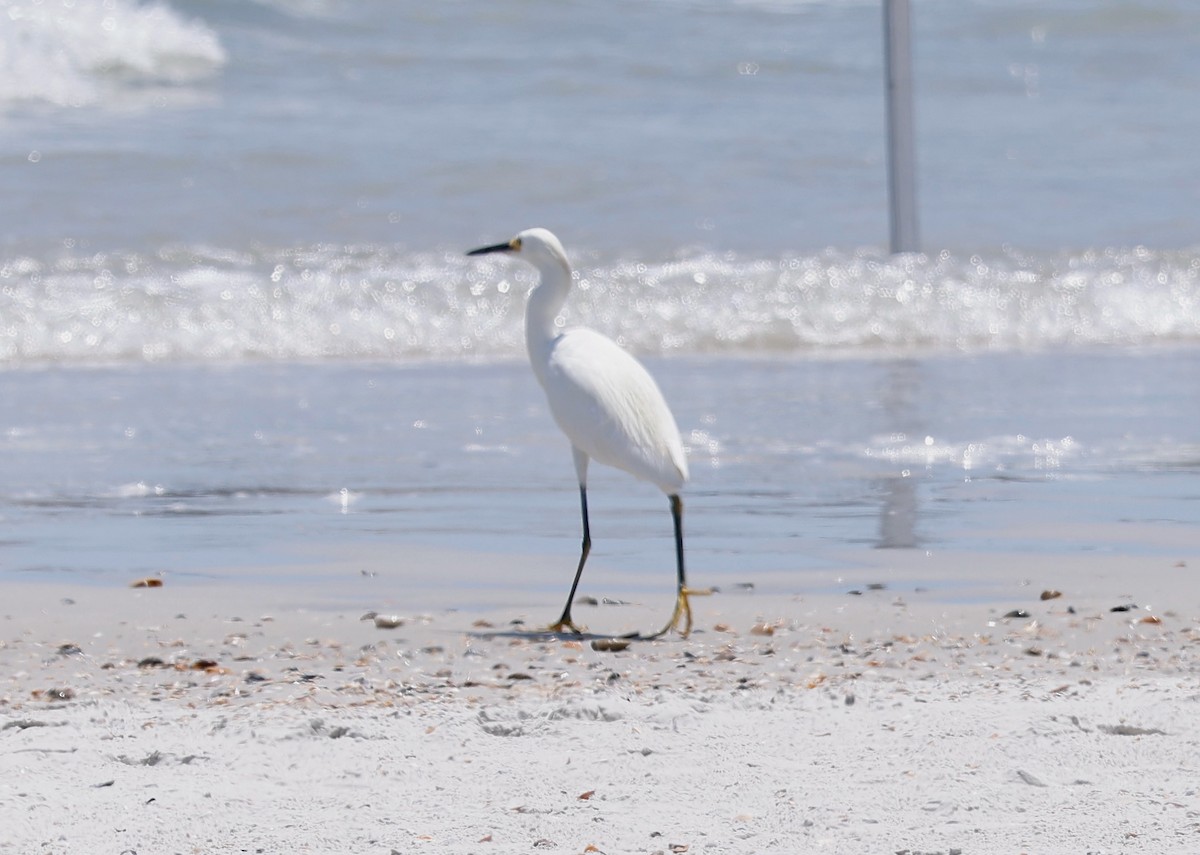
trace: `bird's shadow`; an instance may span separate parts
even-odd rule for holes
[[[579,633],[558,631],[547,629],[514,629],[497,630],[478,630],[468,633],[470,637],[487,640],[502,639],[519,639],[537,641],[578,641],[582,642],[603,641],[645,642],[659,640],[658,636],[647,636],[637,632],[621,634],[606,634],[584,631]]]

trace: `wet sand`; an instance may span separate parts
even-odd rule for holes
[[[579,639],[532,632],[561,608],[557,593],[514,607],[503,579],[542,571],[537,558],[490,556],[497,584],[469,594],[493,605],[457,611],[455,569],[475,565],[482,557],[439,551],[423,559],[446,569],[446,586],[408,610],[383,573],[325,566],[312,584],[290,587],[240,584],[234,574],[205,583],[167,578],[158,589],[98,586],[72,581],[6,583],[0,633],[0,852],[764,852],[1193,852],[1200,826],[1196,763],[1200,741],[1200,587],[1194,579],[1200,556],[1181,547],[1177,557],[930,555],[917,550],[847,554],[843,574],[814,591],[772,592],[773,585],[722,584],[714,595],[697,599],[694,634],[605,650],[602,634]],[[575,617],[603,633],[658,626],[669,610],[669,599],[588,587]],[[902,580],[952,578],[969,560],[973,576],[998,580],[986,596],[954,600],[938,587]]]

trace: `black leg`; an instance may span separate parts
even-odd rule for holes
[[[574,597],[590,550],[591,543],[587,504],[586,486],[580,484],[581,511],[583,534],[580,557],[577,569],[564,610],[558,622],[549,628],[553,631],[560,631],[568,629],[580,634],[579,628],[574,625],[570,615]]]
[[[670,502],[674,526],[674,532],[676,548],[678,587],[678,592],[682,592],[686,589],[682,521],[683,504],[681,498],[677,495],[670,495]]]
[[[677,494],[669,496],[674,528],[677,565],[677,595],[675,607],[670,621],[659,631],[651,635],[638,637],[649,639],[658,638],[675,629],[684,637],[688,636],[692,628],[693,621],[689,595],[711,593],[711,591],[691,591],[686,586],[682,524],[683,502]]]

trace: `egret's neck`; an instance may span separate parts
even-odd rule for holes
[[[525,317],[527,350],[532,364],[539,377],[553,341],[559,332],[555,322],[569,293],[571,284],[571,272],[569,266],[554,259],[538,265],[540,280],[528,298]]]

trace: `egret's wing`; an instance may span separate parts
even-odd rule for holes
[[[655,484],[668,493],[679,491],[689,474],[677,425],[658,386],[643,365],[609,339],[588,329],[574,329],[563,334],[554,343],[543,382],[553,416],[573,444],[594,460],[620,469]]]

